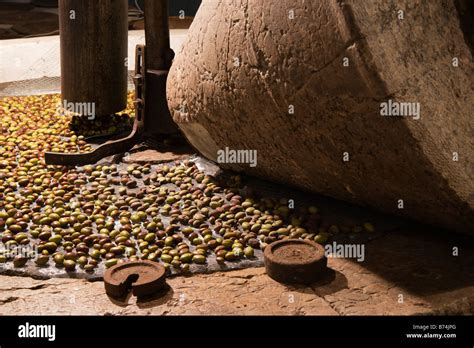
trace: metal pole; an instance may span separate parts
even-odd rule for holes
[[[174,54],[170,47],[170,39],[168,19],[168,5],[167,0],[144,0],[146,53],[145,51],[147,69],[146,80],[147,85],[145,99],[145,109],[148,133],[152,133],[151,140],[153,140],[155,134],[170,134],[178,132],[178,127],[173,121],[168,108],[166,96],[166,82],[168,71],[171,65]]]

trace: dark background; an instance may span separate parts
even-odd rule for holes
[[[178,16],[180,10],[184,10],[186,16],[194,16],[202,0],[170,0],[169,3],[169,12],[170,16]],[[44,6],[53,7],[57,6],[58,0],[34,0],[31,2],[37,6]],[[143,0],[137,0],[139,6],[143,9]],[[135,0],[129,0],[129,5],[135,5]]]

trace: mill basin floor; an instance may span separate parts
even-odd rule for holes
[[[312,315],[404,315],[427,314],[458,314],[469,315],[474,313],[474,275],[468,271],[474,269],[474,255],[472,241],[460,240],[433,230],[425,231],[423,227],[414,227],[390,233],[368,243],[366,249],[366,260],[362,263],[353,260],[329,257],[328,264],[332,271],[327,278],[309,286],[288,286],[280,284],[267,277],[264,268],[250,268],[234,271],[192,275],[187,277],[179,276],[167,279],[169,290],[157,298],[138,302],[134,296],[126,302],[118,302],[107,297],[102,281],[90,282],[86,280],[53,278],[48,280],[36,280],[26,277],[0,276],[0,315],[105,315]],[[458,256],[453,256],[452,250],[457,245],[459,250]]]

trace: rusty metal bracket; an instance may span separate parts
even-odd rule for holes
[[[131,149],[134,145],[140,142],[143,136],[145,127],[145,116],[146,74],[145,45],[137,45],[136,50],[134,83],[135,85],[135,119],[131,133],[127,137],[120,139],[106,142],[90,152],[77,154],[75,153],[65,153],[45,152],[45,160],[46,164],[64,165],[84,165],[94,163],[105,157],[120,153],[124,153]]]

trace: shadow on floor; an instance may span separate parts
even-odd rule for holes
[[[163,288],[155,294],[149,296],[143,297],[144,296],[136,298],[136,303],[139,308],[150,308],[154,307],[159,306],[170,301],[173,297],[174,292],[172,288],[167,284]],[[131,290],[126,296],[119,298],[114,297],[107,295],[110,301],[116,305],[122,307],[128,307],[129,303],[132,296]]]
[[[474,238],[446,231],[437,230],[426,226],[413,225],[409,228],[388,234],[384,237],[367,244],[366,249],[366,259],[362,266],[368,270],[416,295],[424,297],[474,286]]]

